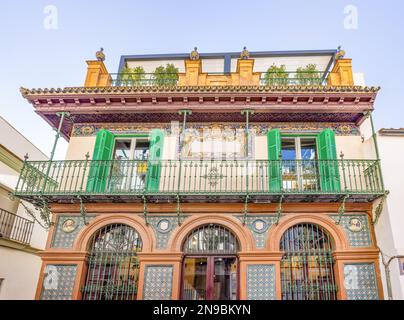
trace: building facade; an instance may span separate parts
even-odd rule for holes
[[[34,210],[31,204],[27,202],[22,203],[19,199],[10,196],[14,191],[21,170],[24,162],[24,156],[28,153],[33,160],[43,161],[47,159],[45,155],[0,116],[0,235],[0,300],[31,300],[35,298],[37,282],[41,266],[41,259],[38,253],[45,248],[47,231],[32,219],[25,209]]]
[[[404,300],[404,237],[403,233],[404,219],[402,215],[402,211],[401,200],[404,196],[404,192],[400,182],[404,180],[404,175],[402,171],[395,172],[394,168],[401,164],[400,157],[397,151],[404,150],[404,129],[389,129],[383,128],[378,131],[378,144],[382,160],[381,164],[385,185],[389,192],[388,196],[386,197],[384,206],[377,223],[375,226],[375,232],[378,244],[382,254],[381,264],[382,278],[386,299]]]
[[[104,63],[105,55],[100,51],[95,61],[87,61],[88,71],[84,86],[59,89],[21,89],[22,94],[45,120],[70,142],[64,161],[25,162],[14,194],[52,212],[53,222],[45,249],[41,254],[43,262],[36,295],[37,299],[152,299],[225,300],[248,299],[286,300],[383,299],[377,246],[374,233],[374,205],[385,194],[378,156],[370,153],[361,131],[368,130],[375,99],[379,88],[356,85],[351,59],[344,58],[343,52],[335,50],[272,52],[199,54],[196,49],[189,54],[136,56],[122,56],[118,74],[109,73]]]

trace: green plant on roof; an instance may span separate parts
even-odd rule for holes
[[[317,70],[317,66],[314,64],[309,64],[305,67],[299,67],[296,71],[296,76],[297,84],[302,85],[320,85],[321,83],[321,73]]]
[[[168,64],[164,67],[165,66],[160,66],[156,68],[153,74],[154,84],[157,85],[176,85],[178,80],[178,68],[177,68],[172,64]]]
[[[139,66],[132,68],[125,66],[120,75],[120,79],[119,79],[123,85],[131,86],[136,85],[140,85],[144,82],[145,78],[145,71],[143,67]]]
[[[267,85],[287,85],[288,83],[288,79],[289,75],[286,71],[286,69],[285,65],[277,66],[274,64],[269,68],[268,68],[264,76],[264,84]]]

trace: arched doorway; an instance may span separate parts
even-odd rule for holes
[[[89,248],[88,268],[85,285],[83,289],[83,300],[132,300],[136,299],[137,293],[139,266],[137,254],[142,248],[142,242],[140,237],[136,230],[124,224],[110,224],[96,231],[90,241]]]
[[[302,223],[291,227],[283,234],[280,244],[280,248],[284,253],[281,262],[281,287],[283,300],[336,300],[337,296],[337,289],[333,269],[334,263],[332,254],[333,250],[331,238],[327,231],[316,224]]]
[[[238,296],[238,283],[237,254],[239,246],[237,238],[230,230],[222,226],[214,224],[210,224],[201,226],[190,233],[183,244],[183,250],[185,254],[183,265],[182,294],[182,299],[187,300],[236,300]]]

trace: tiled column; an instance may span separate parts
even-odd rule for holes
[[[36,297],[37,300],[81,300],[81,288],[85,279],[86,267],[86,262],[87,252],[81,252],[48,251],[41,256],[43,261],[38,283]]]
[[[376,300],[383,299],[383,295],[381,282],[380,271],[378,261],[378,251],[374,249],[370,250],[343,252],[334,252],[336,282],[338,286],[338,299],[345,300]]]
[[[140,266],[138,288],[138,300],[178,300],[180,297],[180,284],[182,253],[175,253],[166,252],[162,253],[138,253]]]
[[[281,297],[280,262],[282,256],[282,252],[275,253],[277,252],[272,253],[255,251],[251,253],[241,252],[239,254],[240,270],[240,293],[239,298],[242,300],[279,300]]]

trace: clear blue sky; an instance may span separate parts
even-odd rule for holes
[[[404,127],[404,104],[402,100],[404,72],[404,2],[400,0],[393,1],[353,0],[312,0],[242,1],[230,0],[178,1],[156,0],[72,1],[52,0],[42,1],[2,0],[0,6],[0,39],[1,95],[0,114],[48,155],[52,146],[54,134],[44,120],[34,113],[33,108],[20,96],[19,87],[37,88],[83,85],[86,71],[85,60],[94,58],[94,52],[103,46],[107,57],[106,64],[110,72],[116,72],[121,54],[173,53],[188,52],[196,45],[200,52],[239,51],[245,44],[250,51],[316,49],[332,49],[341,44],[353,62],[354,72],[365,72],[365,80],[368,85],[380,85],[382,89],[376,101],[375,123],[377,127]],[[54,5],[58,10],[58,30],[45,30],[43,23],[46,16],[43,9],[48,5]],[[353,4],[358,10],[358,28],[353,30],[344,28],[344,7]],[[63,159],[67,144],[63,140],[57,149],[56,158]]]

